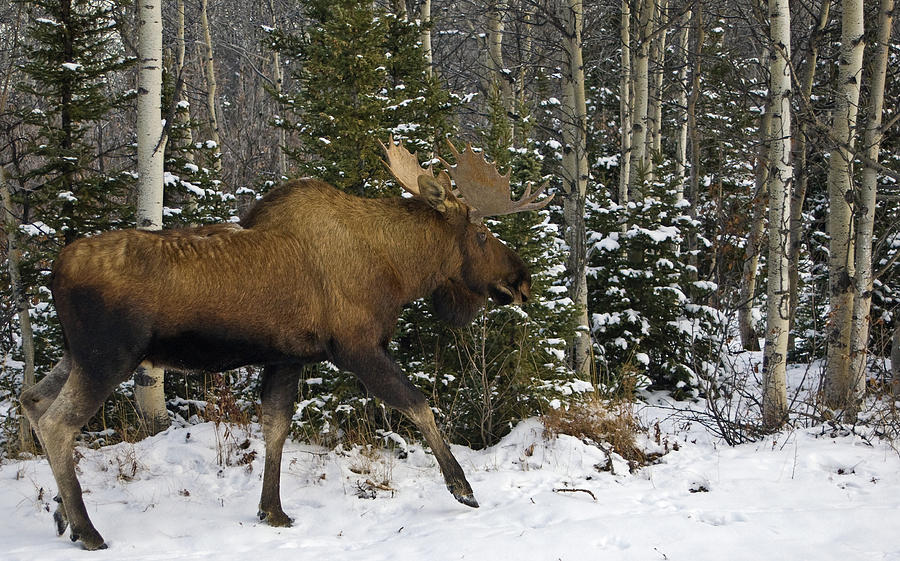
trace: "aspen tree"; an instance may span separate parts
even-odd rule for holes
[[[419,8],[419,17],[421,28],[420,39],[426,63],[426,71],[428,78],[433,78],[433,53],[431,37],[431,0],[423,0]]]
[[[183,81],[183,76],[186,50],[185,43],[185,11],[184,0],[177,0],[176,5],[176,75]],[[189,125],[190,117],[189,105],[181,99],[176,100],[175,118],[182,126],[185,144],[190,147],[193,145],[192,133]],[[187,161],[193,164],[193,150],[189,148],[185,155]]]
[[[158,230],[162,228],[163,182],[163,168],[166,139],[164,135],[161,112],[162,68],[162,22],[160,1],[144,0],[138,3],[138,45],[139,67],[137,111],[137,150],[138,174],[137,197],[137,225],[139,229]],[[142,363],[136,371],[134,392],[137,409],[149,434],[156,434],[168,425],[168,416],[165,405],[164,385],[164,370],[147,363]]]
[[[280,103],[282,98],[284,77],[281,65],[280,53],[277,49],[273,49],[272,56],[272,71],[275,94]],[[287,172],[287,155],[284,149],[287,143],[286,132],[283,127],[278,127],[278,136],[279,140],[278,153],[278,169],[280,177],[285,177]],[[270,13],[271,23],[273,29],[277,27],[274,4],[274,0],[269,0],[268,5]]]
[[[621,68],[619,89],[620,101],[620,116],[621,146],[619,168],[619,193],[618,200],[619,204],[625,204],[628,200],[628,190],[630,182],[630,163],[633,131],[632,126],[632,74],[630,34],[631,16],[630,0],[622,0],[621,5],[620,31],[621,53]]]
[[[203,37],[205,70],[207,85],[207,106],[209,115],[210,141],[214,143],[216,151],[221,154],[221,144],[219,132],[219,125],[216,106],[217,86],[214,61],[214,54],[208,16],[208,0],[200,0],[200,20]],[[221,156],[215,158],[211,164],[217,176],[221,176]]]
[[[789,307],[788,252],[790,213],[790,188],[792,179],[791,154],[791,116],[790,112],[791,80],[789,63],[791,50],[790,35],[790,13],[789,0],[769,0],[770,36],[772,45],[770,53],[770,86],[771,130],[769,156],[769,207],[768,290],[766,334],[763,368],[763,424],[770,429],[779,428],[787,419],[786,370],[790,312]]]
[[[873,286],[873,241],[878,173],[874,166],[868,163],[863,168],[855,211],[856,234],[855,249],[855,296],[853,306],[850,343],[850,381],[858,395],[865,391],[865,373],[869,334],[871,302]],[[869,80],[869,100],[865,130],[863,134],[863,146],[868,162],[878,163],[882,131],[882,119],[889,44],[893,22],[894,0],[881,0]]]
[[[563,135],[564,143],[563,174],[565,238],[569,248],[568,270],[570,278],[569,295],[579,310],[577,316],[577,332],[569,353],[570,366],[580,375],[589,377],[592,367],[588,311],[585,209],[589,173],[587,155],[587,117],[582,37],[583,25],[583,3],[579,0],[569,0],[559,6],[565,33],[563,69],[564,112]]]
[[[856,128],[864,46],[863,0],[842,0],[841,44],[834,113],[831,136],[840,143],[830,151],[827,181],[829,206],[828,227],[829,239],[829,278],[830,312],[826,328],[828,345],[826,370],[824,383],[825,405],[834,414],[847,420],[855,420],[864,387],[864,380],[856,378],[851,372],[849,363],[851,322],[853,306],[854,250],[851,201],[856,197],[852,171],[852,150],[856,143]]]
[[[637,44],[634,54],[633,76],[632,139],[629,179],[629,200],[643,201],[643,185],[647,178],[649,161],[647,148],[648,128],[649,66],[652,24],[655,20],[656,5],[655,0],[641,0],[640,3]]]
[[[684,15],[681,24],[678,52],[682,55],[678,76],[678,96],[676,101],[679,127],[676,143],[675,166],[675,175],[677,183],[676,197],[678,201],[684,199],[684,186],[686,178],[686,168],[688,137],[687,94],[690,87],[688,76],[689,58],[688,54],[689,42],[690,22],[692,18],[692,10],[687,10]]]
[[[647,165],[648,169],[648,181],[653,181],[655,177],[655,160],[661,154],[662,146],[662,104],[665,68],[666,38],[666,28],[668,24],[667,11],[668,0],[659,0],[658,15],[656,23],[657,27],[652,44],[651,54],[652,58],[652,77],[648,109]]]

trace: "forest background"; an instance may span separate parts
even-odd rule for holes
[[[632,398],[657,389],[683,400],[708,399],[708,420],[730,443],[752,439],[789,421],[866,422],[873,404],[896,390],[900,353],[900,207],[898,133],[900,51],[892,1],[784,1],[460,2],[188,1],[162,2],[163,68],[160,103],[165,135],[164,228],[234,220],[265,192],[288,177],[315,176],[358,195],[383,196],[400,194],[381,163],[380,140],[401,139],[427,162],[450,155],[445,139],[479,146],[512,180],[514,192],[545,181],[556,198],[545,211],[490,222],[491,228],[531,264],[536,298],[521,308],[488,308],[470,327],[451,330],[432,320],[427,302],[414,302],[403,314],[391,351],[436,408],[451,440],[479,448],[495,443],[520,419],[600,398]],[[63,345],[47,285],[54,257],[64,245],[82,236],[137,225],[137,48],[136,5],[116,0],[15,1],[0,8],[0,173],[6,229],[0,335],[0,440],[7,455],[34,448],[17,406],[18,395],[58,361]],[[90,424],[84,438],[100,445],[200,419],[248,421],[255,416],[256,375],[252,368],[218,375],[166,375],[161,397],[133,400],[144,388],[160,383],[142,377],[121,387]],[[324,365],[309,370],[300,386],[294,436],[322,442],[387,439],[407,429],[398,416],[366,396],[351,376]],[[786,392],[785,365],[824,361],[814,403],[796,403]],[[766,359],[756,367],[734,368],[733,353],[764,346]]]

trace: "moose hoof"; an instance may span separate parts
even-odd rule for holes
[[[474,496],[474,493],[471,487],[464,477],[452,479],[448,478],[447,485],[448,489],[457,501],[467,506],[474,508],[478,508],[479,506]]]
[[[269,512],[261,510],[257,512],[260,520],[265,522],[269,525],[275,527],[292,527],[294,520],[288,516],[283,511],[277,512]]]
[[[457,501],[467,506],[478,509],[479,505],[473,494],[469,494],[463,495],[454,493],[454,497],[455,497]]]
[[[104,541],[100,534],[95,531],[90,531],[83,533],[79,533],[73,529],[70,533],[70,539],[74,542],[81,541],[82,547],[88,551],[107,549],[108,545]]]
[[[68,526],[68,522],[65,515],[62,511],[61,508],[57,508],[53,514],[53,519],[55,523],[57,535],[60,536],[64,533]]]

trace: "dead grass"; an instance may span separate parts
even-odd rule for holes
[[[597,446],[607,453],[608,462],[606,466],[597,466],[602,471],[613,471],[611,453],[621,456],[628,464],[631,472],[656,461],[663,454],[646,452],[636,443],[636,435],[646,432],[634,414],[634,404],[629,401],[607,401],[595,399],[589,401],[570,404],[567,408],[551,410],[542,417],[547,437],[555,437],[561,434],[570,435]]]

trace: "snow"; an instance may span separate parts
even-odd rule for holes
[[[539,419],[524,420],[495,447],[479,451],[452,446],[482,506],[476,510],[458,504],[447,491],[432,454],[393,431],[378,434],[389,448],[373,452],[354,445],[332,449],[288,441],[282,463],[282,498],[285,511],[296,520],[293,528],[272,528],[256,519],[265,451],[258,425],[228,428],[209,423],[173,428],[143,441],[93,449],[79,447],[78,468],[88,512],[111,549],[99,554],[85,552],[65,538],[55,538],[51,514],[57,487],[44,457],[0,463],[0,508],[6,520],[0,527],[0,560],[9,561],[103,559],[156,560],[330,559],[341,560],[483,559],[648,560],[900,560],[900,533],[896,532],[900,499],[900,455],[894,442],[877,438],[875,429],[861,426],[852,431],[827,425],[790,429],[755,442],[730,447],[696,420],[703,403],[677,402],[648,393],[648,405],[638,405],[637,415],[647,431],[637,436],[647,450],[671,449],[659,462],[630,473],[624,460],[612,454],[613,472],[598,470],[610,460],[596,444],[569,436],[548,437]],[[789,387],[804,400],[817,391],[808,365],[789,368]],[[761,353],[744,353],[735,371],[751,371],[762,359]],[[588,383],[572,391],[592,391]]]
[[[82,66],[80,63],[66,62],[61,64],[62,67],[70,71],[78,71]]]
[[[19,230],[29,237],[45,235],[51,236],[56,234],[55,230],[41,221],[36,221],[34,222],[20,225]]]
[[[522,421],[498,446],[481,451],[453,447],[482,505],[478,510],[457,504],[445,489],[432,455],[386,432],[384,438],[410,448],[406,460],[388,449],[372,459],[358,448],[330,450],[288,441],[283,462],[282,495],[286,511],[296,519],[293,528],[271,528],[254,517],[261,484],[263,445],[254,426],[246,453],[256,452],[248,464],[219,467],[217,442],[227,441],[212,423],[173,429],[144,441],[92,450],[81,448],[80,476],[89,513],[111,548],[102,554],[106,559],[294,559],[298,557],[376,561],[383,559],[666,559],[718,560],[723,559],[900,559],[900,538],[893,523],[900,503],[900,457],[887,443],[850,436],[832,436],[819,429],[800,430],[732,448],[722,445],[697,428],[678,429],[670,422],[665,439],[679,445],[659,462],[633,474],[614,456],[615,475],[595,469],[608,459],[602,450],[568,435],[547,439],[539,420]],[[55,538],[50,512],[56,487],[45,459],[33,459],[0,465],[0,507],[8,515],[0,530],[5,560],[67,560],[94,557],[63,538]],[[664,419],[657,409],[644,409],[645,422]]]

